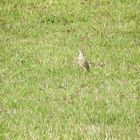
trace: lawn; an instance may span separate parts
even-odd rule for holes
[[[107,140],[112,139],[121,140],[136,140],[140,139],[140,9],[140,0],[49,0],[2,0],[0,3],[0,139],[3,140],[91,140]],[[75,61],[79,49],[82,49],[88,61],[92,63],[90,72],[87,73],[78,67]]]

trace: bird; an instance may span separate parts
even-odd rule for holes
[[[87,72],[90,71],[90,67],[88,62],[85,58],[83,53],[80,49],[79,51],[79,55],[76,60],[77,60],[77,64],[85,71]]]

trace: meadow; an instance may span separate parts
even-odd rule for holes
[[[91,140],[136,140],[140,139],[140,9],[140,0],[22,0],[2,0],[0,3],[0,139],[3,140]],[[87,73],[80,69],[74,60],[78,55],[78,49],[82,49],[88,61],[94,63],[91,67],[91,71]]]

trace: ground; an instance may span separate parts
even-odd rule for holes
[[[60,139],[65,140],[69,140],[112,139],[140,139],[140,76],[140,13],[140,0],[74,0],[27,0],[23,1],[15,0],[2,0],[0,3],[0,99],[0,137],[4,140],[12,139],[27,140],[32,139],[37,140],[42,139],[55,140]],[[78,67],[75,61],[79,49],[83,50],[86,57],[91,63],[95,64],[91,66],[91,70],[88,74]]]

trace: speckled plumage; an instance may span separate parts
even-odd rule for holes
[[[79,50],[79,55],[77,59],[77,62],[80,67],[85,70],[88,71],[90,70],[89,64],[85,58],[81,50]]]

